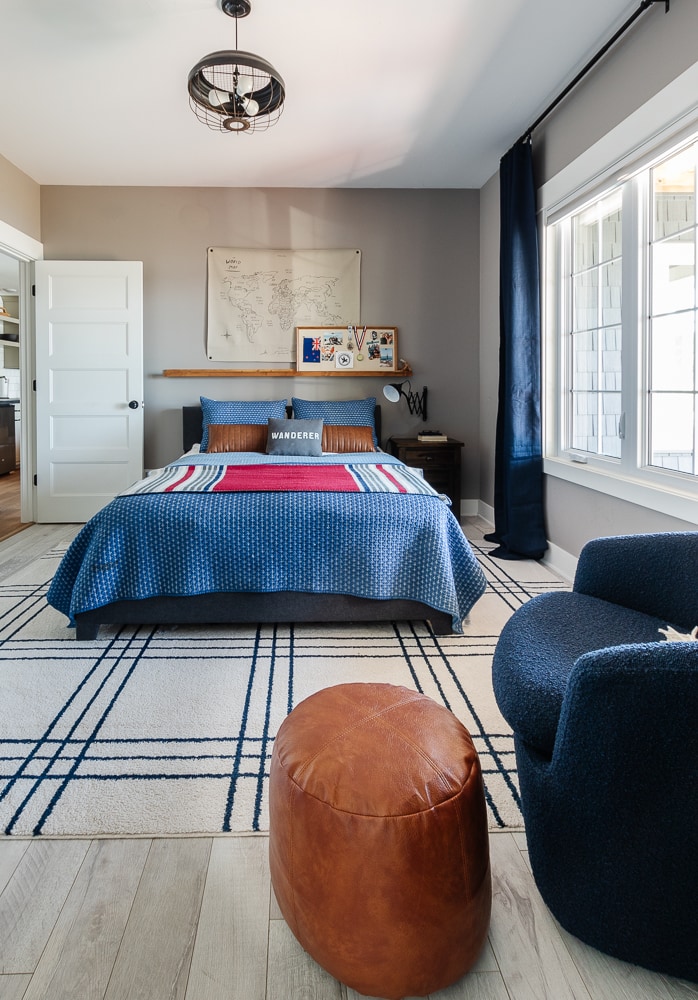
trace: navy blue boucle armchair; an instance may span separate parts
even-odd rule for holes
[[[698,624],[698,531],[601,538],[587,544],[580,555],[573,591],[541,594],[516,611],[502,631],[493,659],[493,684],[498,705],[513,730],[529,856],[536,884],[552,913],[569,932],[602,951],[659,972],[698,981],[698,641],[667,642],[659,630],[668,626],[687,634]]]

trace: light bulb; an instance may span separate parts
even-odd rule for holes
[[[214,88],[209,93],[208,98],[211,105],[219,107],[230,102],[231,96],[228,92],[224,92]]]
[[[254,89],[254,79],[252,76],[240,74],[237,79],[236,90],[237,95],[246,95],[252,93]]]
[[[246,114],[251,117],[256,116],[259,112],[260,108],[258,102],[250,98],[242,98],[242,105]]]

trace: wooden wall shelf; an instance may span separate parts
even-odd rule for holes
[[[295,368],[290,369],[167,369],[163,371],[163,377],[192,377],[199,378],[216,377],[296,377],[300,378],[311,377],[349,377],[360,378],[377,376],[388,379],[408,378],[413,375],[410,365],[406,365],[398,371],[385,372],[381,371],[340,371],[298,372]]]

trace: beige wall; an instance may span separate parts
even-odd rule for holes
[[[693,0],[673,0],[668,15],[660,3],[648,10],[618,45],[533,135],[536,183],[543,184],[695,62],[698,33],[698,4]],[[593,537],[631,532],[696,529],[693,525],[555,478],[545,476],[546,527],[548,539],[568,553],[577,556],[585,542]],[[496,174],[481,190],[481,387],[480,408],[481,434],[481,498],[486,505],[493,505],[494,421],[491,404],[493,347],[492,338],[498,338],[498,279],[498,248],[486,234],[499,229],[498,183]]]
[[[199,394],[220,398],[289,398],[292,394],[313,398],[375,395],[383,401],[384,435],[417,433],[425,424],[409,414],[404,400],[393,406],[382,398],[383,379],[164,379],[162,369],[217,367],[206,362],[205,348],[206,246],[305,248],[358,247],[362,252],[361,289],[362,321],[399,327],[399,353],[414,367],[413,389],[429,386],[429,424],[464,441],[463,497],[479,497],[478,439],[479,435],[479,199],[477,191],[42,187],[41,226],[45,259],[136,259],[144,262],[146,466],[153,468],[181,454],[180,406],[198,401]]]
[[[40,242],[40,186],[0,154],[0,220],[36,240]]]

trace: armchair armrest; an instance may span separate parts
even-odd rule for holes
[[[588,790],[593,788],[599,815],[614,816],[621,829],[640,839],[653,837],[652,828],[667,825],[667,817],[684,814],[687,803],[696,801],[698,785],[698,642],[659,643],[613,647],[584,654],[574,666],[563,703],[552,756],[548,768],[548,779],[567,792],[574,787],[583,813]],[[698,865],[698,824],[689,830],[677,823],[676,841],[679,852],[690,842],[693,866]],[[583,826],[582,814],[576,820]]]
[[[564,697],[552,757],[547,757],[516,737],[516,756],[531,866],[541,894],[561,925],[583,940],[620,958],[691,980],[698,975],[696,887],[698,879],[698,824],[694,821],[698,787],[698,642],[632,644],[587,652],[575,662]]]
[[[672,624],[681,626],[689,632],[698,622],[698,532],[672,532],[599,538],[586,543],[580,555],[574,582],[574,590],[591,596],[663,619]]]
[[[597,757],[600,769],[607,769],[609,761],[624,761],[642,784],[661,757],[665,759],[657,771],[659,781],[673,786],[675,770],[685,768],[695,785],[698,775],[698,641],[629,644],[590,651],[579,657],[572,670],[562,705],[553,753],[554,760],[562,758],[568,768],[572,758],[579,758],[581,769],[589,768],[591,757]]]

